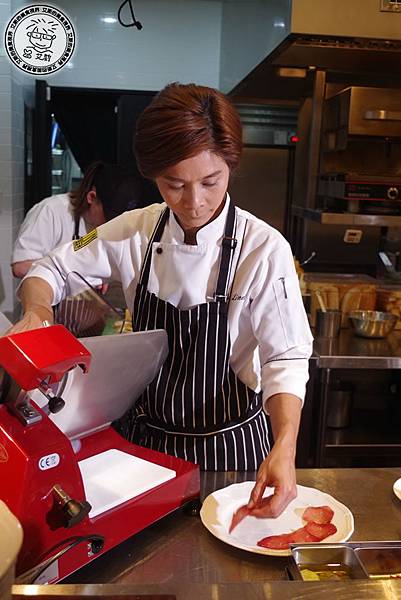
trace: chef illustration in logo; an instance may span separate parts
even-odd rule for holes
[[[33,52],[37,52],[35,58],[39,60],[50,61],[53,52],[51,47],[56,37],[58,23],[52,19],[40,18],[33,18],[27,28],[27,34],[29,45],[24,48],[23,55],[24,58],[32,58]]]

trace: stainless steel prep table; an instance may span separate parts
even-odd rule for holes
[[[318,368],[325,369],[397,369],[401,368],[401,331],[395,331],[386,338],[380,339],[363,338],[355,335],[352,329],[342,329],[339,336],[334,338],[315,338],[313,348],[313,357],[317,362]]]
[[[287,598],[324,598],[330,590],[331,597],[355,599],[362,598],[401,598],[401,581],[356,581],[344,583],[304,582],[287,582],[285,568],[290,559],[256,555],[230,546],[213,537],[203,526],[199,518],[188,515],[180,511],[160,521],[70,577],[68,581],[77,585],[37,586],[14,586],[14,594],[80,594],[84,595],[105,594],[174,594],[178,600],[192,598],[219,600],[238,598],[266,599]],[[297,471],[297,480],[299,484],[318,488],[330,494],[350,508],[355,517],[355,531],[351,540],[401,540],[401,502],[393,494],[392,485],[401,475],[401,468],[385,469],[302,469]],[[207,473],[202,474],[202,498],[215,490],[233,483],[256,478],[254,473]],[[123,584],[122,587],[96,584]]]
[[[318,467],[322,466],[325,446],[325,434],[331,377],[333,370],[340,369],[377,370],[401,369],[401,331],[395,331],[386,338],[380,339],[370,339],[356,336],[352,329],[342,329],[339,336],[335,338],[314,338],[314,350],[312,360],[318,373],[317,393],[318,399],[318,419],[317,446],[315,466]],[[401,444],[391,445],[399,447],[401,457]]]

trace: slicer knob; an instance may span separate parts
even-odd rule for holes
[[[64,512],[68,515],[67,528],[69,528],[77,524],[83,520],[89,513],[92,508],[88,501],[80,502],[72,499],[66,503],[66,504],[63,508]]]
[[[65,405],[65,401],[60,397],[56,396],[54,396],[49,399],[48,406],[49,411],[53,414],[55,414],[62,410],[62,409]]]
[[[80,502],[71,498],[63,489],[59,484],[53,485],[53,491],[56,496],[57,500],[67,517],[65,527],[69,528],[81,522],[89,513],[92,508],[89,502],[86,501]]]

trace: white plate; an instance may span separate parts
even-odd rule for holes
[[[401,479],[400,477],[393,485],[393,490],[395,495],[400,499],[401,499]]]
[[[338,542],[343,542],[349,539],[354,530],[354,522],[353,515],[347,507],[329,495],[317,489],[297,485],[298,495],[278,518],[274,519],[268,518],[262,520],[248,515],[229,535],[229,528],[233,514],[241,506],[247,503],[255,483],[253,480],[236,484],[234,484],[214,492],[205,499],[200,514],[202,522],[211,533],[221,540],[235,547],[255,553],[277,556],[286,556],[291,554],[291,550],[274,550],[257,546],[257,541],[267,536],[287,533],[302,527],[305,523],[301,518],[304,509],[310,506],[330,506],[334,512],[332,522],[337,528],[337,532],[333,535],[326,538],[323,543]],[[265,497],[273,493],[273,488],[266,488]]]

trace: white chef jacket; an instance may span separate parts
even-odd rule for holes
[[[237,207],[236,237],[238,241],[235,251],[230,279],[230,302],[228,316],[231,345],[230,365],[239,378],[249,387],[256,391],[263,390],[263,401],[277,393],[293,393],[303,401],[308,374],[308,362],[312,349],[312,337],[303,304],[290,246],[283,236],[275,229],[246,211]],[[54,290],[54,305],[63,298],[65,278],[70,271],[78,271],[96,286],[107,280],[121,281],[128,307],[132,309],[141,267],[150,237],[166,204],[155,204],[145,208],[127,212],[99,227],[95,240],[92,232],[75,245],[67,243],[33,266],[28,275],[44,278]],[[171,210],[160,242],[153,243],[148,290],[184,311],[212,299],[216,287],[222,240],[228,207],[228,200],[218,217],[197,232],[197,245],[184,244],[184,233]]]
[[[75,229],[75,222],[68,194],[59,194],[46,198],[32,207],[28,212],[20,228],[18,236],[14,245],[12,256],[12,264],[18,262],[29,260],[36,260],[45,256],[53,249],[59,245],[72,240]],[[79,221],[79,236],[83,236],[87,232],[84,219],[81,217]]]

